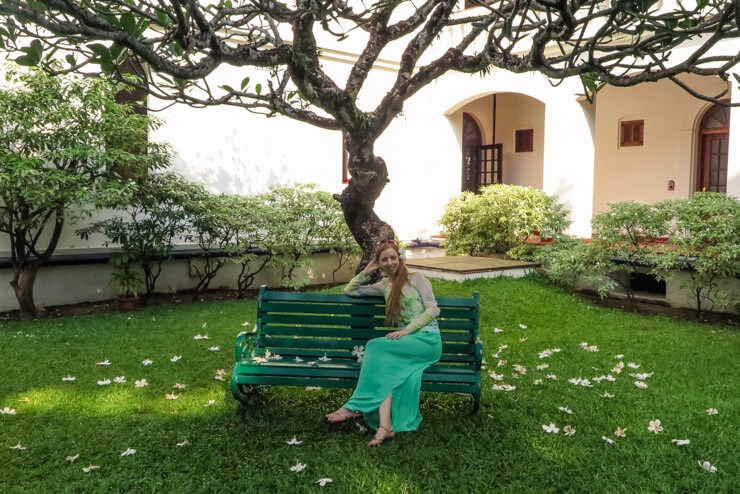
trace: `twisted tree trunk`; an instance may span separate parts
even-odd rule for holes
[[[13,288],[19,305],[21,319],[31,319],[36,317],[38,313],[34,298],[34,284],[40,265],[36,262],[24,263],[15,267],[13,278],[10,284]]]
[[[372,258],[376,243],[380,240],[394,238],[394,231],[390,225],[378,217],[374,210],[375,202],[389,181],[387,168],[384,159],[374,155],[372,148],[375,140],[370,137],[358,137],[348,133],[345,144],[349,154],[348,167],[352,178],[347,186],[338,198],[341,204],[347,224],[353,236],[363,252],[362,259],[357,268],[356,272],[360,272]]]

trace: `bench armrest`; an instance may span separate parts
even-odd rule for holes
[[[483,345],[481,340],[477,338],[475,345],[476,349],[475,354],[475,368],[478,372],[482,369],[483,355]]]
[[[236,339],[235,350],[235,356],[237,363],[241,360],[244,355],[250,355],[255,345],[257,333],[253,332],[242,332],[237,335]]]

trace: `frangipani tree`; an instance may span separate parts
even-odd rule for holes
[[[56,249],[66,225],[90,214],[99,198],[112,200],[125,194],[131,185],[118,173],[124,170],[134,176],[144,170],[159,168],[168,162],[169,156],[166,146],[146,142],[146,134],[156,123],[150,118],[134,113],[131,107],[115,103],[115,95],[119,88],[100,78],[82,78],[78,76],[52,77],[38,70],[20,70],[18,66],[7,70],[5,83],[0,88],[0,232],[7,235],[13,272],[12,284],[22,317],[33,317],[37,312],[34,297],[34,285],[39,268],[49,259]]]
[[[679,73],[727,76],[727,71],[740,61],[738,50],[712,50],[721,43],[738,36],[739,3],[727,0],[664,0],[503,0],[485,1],[431,0],[283,0],[179,0],[167,2],[151,0],[4,0],[0,6],[0,41],[6,50],[18,52],[18,63],[46,65],[50,59],[65,59],[69,71],[97,69],[122,79],[122,65],[140,67],[141,87],[158,98],[196,106],[229,105],[269,115],[282,115],[325,129],[344,131],[351,180],[339,198],[350,230],[368,258],[377,237],[392,236],[392,228],[374,213],[374,205],[390,177],[385,161],[374,153],[374,144],[415,93],[449,71],[477,73],[499,68],[519,73],[537,71],[554,80],[579,76],[589,98],[605,83],[624,87],[668,77],[680,85]],[[378,101],[366,97],[367,82],[375,61],[392,50],[399,63],[397,73]],[[322,65],[321,49],[332,42],[357,55],[347,75],[329,74]],[[214,87],[212,74],[221,66],[245,68],[234,80]],[[478,9],[462,11],[464,4],[476,4]],[[724,95],[696,95],[717,100]],[[441,36],[454,28],[455,36]]]

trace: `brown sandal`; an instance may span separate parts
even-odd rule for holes
[[[382,426],[379,426],[374,437],[368,444],[369,447],[376,447],[383,443],[385,440],[394,438],[394,434],[393,430]],[[380,437],[381,430],[386,432]]]
[[[329,414],[325,415],[326,420],[330,423],[339,423],[347,421],[353,419],[361,417],[362,413],[358,411],[353,411],[346,409],[343,407]],[[346,412],[341,412],[344,410]]]

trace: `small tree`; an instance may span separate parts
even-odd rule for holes
[[[331,249],[333,236],[330,232],[332,226],[336,224],[338,216],[341,217],[341,210],[338,204],[329,193],[317,190],[313,184],[298,184],[293,187],[279,186],[272,187],[267,195],[267,206],[274,209],[274,223],[269,227],[271,234],[275,236],[271,263],[281,271],[280,285],[284,287],[299,288],[308,282],[307,278],[298,274],[298,270],[312,265],[312,254],[318,249]]]
[[[236,196],[210,194],[203,188],[193,186],[194,193],[186,199],[185,209],[190,227],[190,233],[186,240],[194,240],[200,248],[199,259],[202,263],[193,265],[199,280],[193,294],[193,299],[206,292],[211,282],[228,261],[228,256],[224,254],[235,241],[240,228],[237,219],[239,200]]]
[[[109,239],[104,245],[118,245],[121,250],[120,254],[126,261],[118,264],[136,263],[143,269],[146,292],[143,298],[144,303],[154,293],[157,280],[161,272],[163,262],[170,257],[176,239],[185,238],[189,235],[187,216],[184,206],[189,197],[201,192],[202,187],[190,183],[176,173],[168,172],[146,176],[139,180],[129,193],[112,201],[105,200],[104,204],[119,212],[107,219],[92,224],[77,231],[82,238],[88,238],[93,232],[102,233]]]
[[[737,198],[714,192],[695,193],[690,199],[667,201],[662,206],[670,211],[673,218],[669,240],[673,248],[654,260],[663,277],[670,278],[676,270],[682,270],[688,274],[689,281],[682,286],[691,290],[698,315],[710,304],[709,311],[717,302],[720,306],[740,308],[740,294],[722,287],[722,280],[729,278],[740,278],[740,202]]]
[[[121,179],[115,170],[125,168],[134,173],[138,170],[161,168],[169,159],[166,147],[147,142],[148,130],[157,125],[153,119],[133,113],[132,108],[115,103],[115,94],[120,88],[98,79],[67,76],[52,78],[37,70],[25,71],[7,68],[7,81],[0,90],[0,231],[8,235],[13,269],[12,285],[23,317],[34,317],[37,312],[33,291],[38,270],[53,255],[67,223],[88,216],[93,209],[97,196],[118,197],[127,193],[131,184]]]
[[[229,252],[228,261],[240,264],[240,270],[237,276],[237,298],[243,298],[259,273],[263,271],[272,259],[276,237],[270,231],[276,223],[275,210],[268,206],[269,202],[266,194],[251,196],[235,196],[233,203],[233,213],[232,218],[235,223],[236,231],[231,244],[225,248]]]

